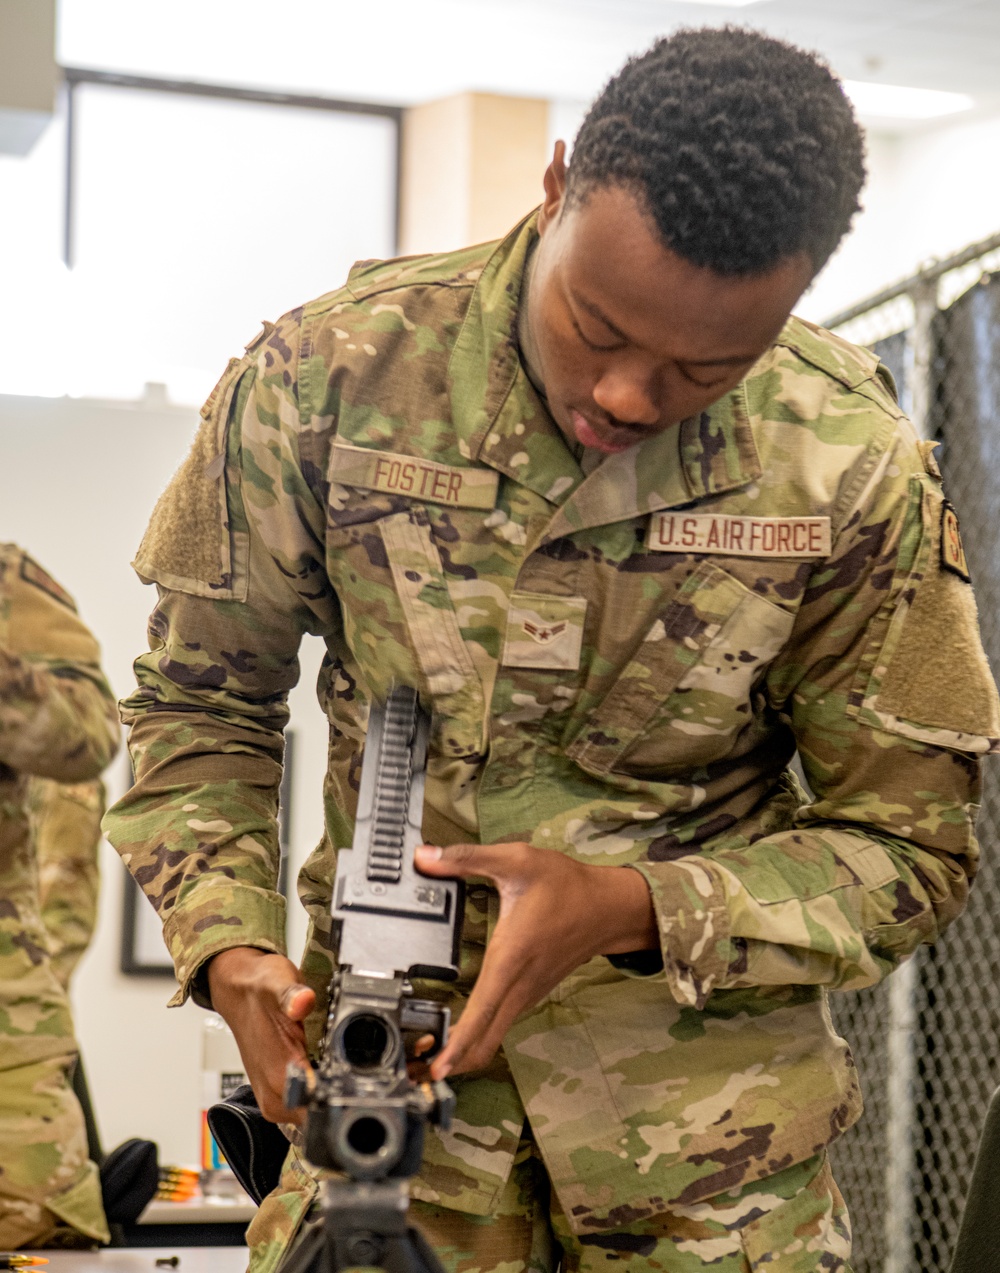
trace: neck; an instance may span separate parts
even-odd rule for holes
[[[537,242],[531,250],[525,265],[518,307],[516,331],[521,361],[530,382],[548,407],[548,402],[544,382],[539,367],[539,360],[536,343],[533,336],[534,329],[531,285],[537,258]],[[571,452],[587,473],[599,463],[602,457],[599,452],[593,453],[593,458],[587,455],[584,447],[563,434],[563,439]],[[591,462],[587,464],[588,457]]]
[[[531,250],[525,265],[519,301],[517,319],[517,338],[521,360],[530,381],[539,394],[545,399],[545,387],[539,368],[537,349],[533,336],[531,292],[531,283],[537,256],[537,243]]]

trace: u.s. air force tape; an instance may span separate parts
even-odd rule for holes
[[[737,556],[806,559],[827,556],[831,550],[830,518],[824,516],[804,517],[762,517],[664,512],[651,517],[646,543],[651,550],[675,553],[695,553]]]
[[[344,486],[352,486],[385,493],[402,495],[425,502],[488,510],[495,506],[500,475],[495,471],[483,468],[454,466],[418,457],[360,447],[338,441],[333,445],[329,473],[332,480]]]

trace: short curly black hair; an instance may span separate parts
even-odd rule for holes
[[[593,103],[577,135],[568,172],[567,207],[584,201],[596,187],[619,186],[632,191],[654,220],[664,243],[684,259],[727,276],[760,273],[804,249],[818,272],[851,225],[865,177],[863,136],[841,84],[817,56],[753,30],[731,27],[684,29],[658,41],[645,53],[629,60]]]

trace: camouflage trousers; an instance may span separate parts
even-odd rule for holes
[[[651,1219],[600,1234],[574,1235],[553,1191],[534,1140],[524,1136],[511,1175],[492,1215],[480,1217],[415,1200],[409,1213],[435,1249],[447,1273],[595,1273],[615,1262],[624,1262],[630,1271],[663,1270],[667,1273],[807,1273],[850,1273],[851,1231],[845,1204],[833,1179],[825,1151],[768,1177],[697,1204],[674,1208]],[[273,1269],[278,1244],[269,1240],[260,1214],[247,1237],[252,1250],[250,1273]]]
[[[12,847],[0,840],[0,1248],[72,1245],[92,1246],[109,1240],[97,1169],[89,1159],[83,1113],[71,1086],[71,1075],[78,1056],[68,998],[53,969],[47,935],[40,916],[37,864],[27,840]]]
[[[664,1270],[668,1273],[753,1273],[765,1269],[779,1273],[850,1273],[851,1230],[846,1210],[824,1152],[770,1177],[697,1204],[675,1208],[651,1219],[601,1234],[575,1235],[549,1186],[548,1178],[534,1142],[523,1140],[510,1178],[493,1216],[476,1217],[415,1201],[410,1211],[441,1258],[447,1273],[551,1273],[559,1266],[563,1273],[591,1273],[608,1269],[611,1262],[624,1262],[630,1270]]]

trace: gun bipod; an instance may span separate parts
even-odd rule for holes
[[[419,1229],[407,1223],[408,1193],[406,1180],[368,1181],[325,1181],[322,1214],[310,1222],[282,1268],[282,1273],[335,1273],[360,1266],[381,1269],[386,1273],[444,1273],[443,1265]]]

